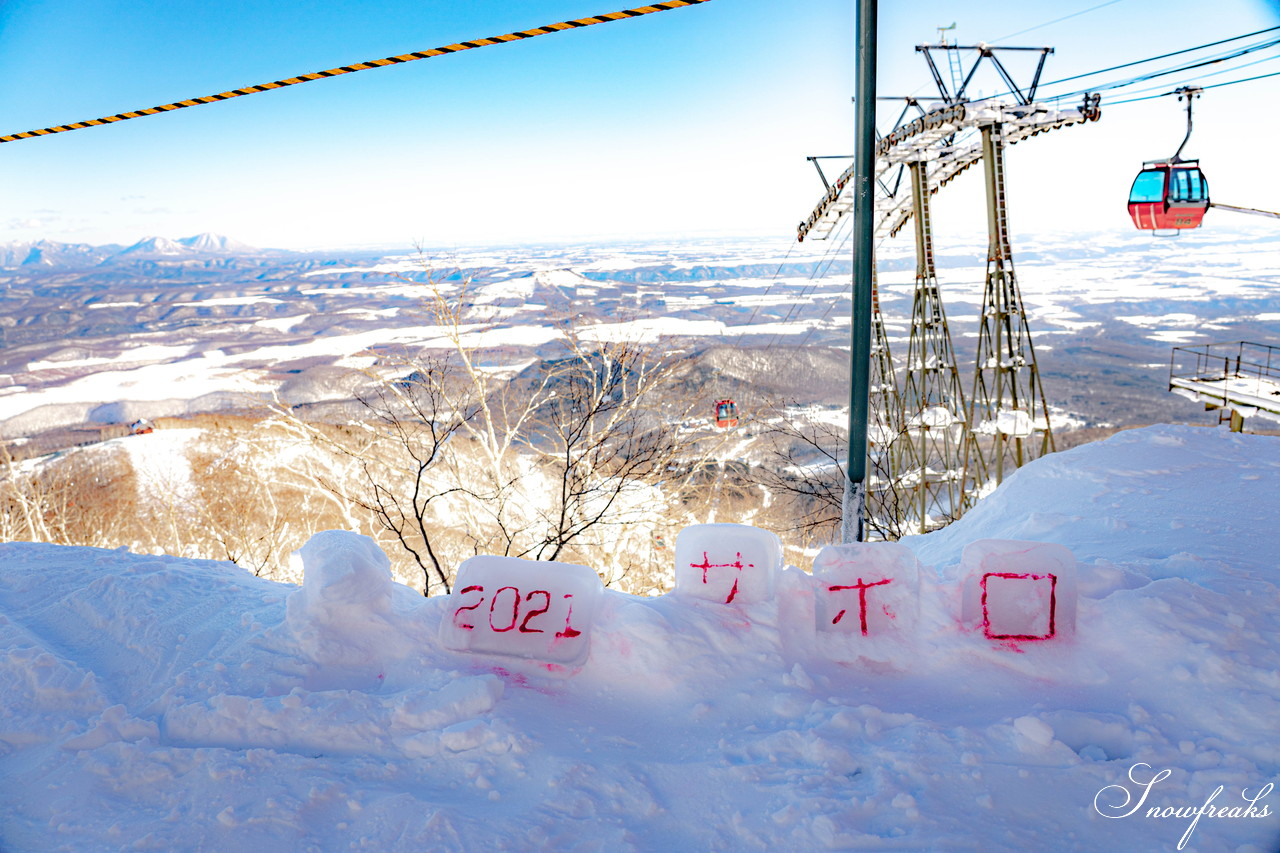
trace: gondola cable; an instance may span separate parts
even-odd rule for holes
[[[1119,65],[1058,79],[1041,84],[1042,88],[1083,78],[1159,60],[1212,47],[1271,32],[1280,31],[1280,26],[1273,27],[1217,41],[1156,56],[1130,62]]]
[[[1203,90],[1208,90],[1278,76],[1280,76],[1280,72],[1273,72],[1271,73],[1200,87]],[[1109,102],[1108,106],[1114,106],[1165,97],[1176,94],[1178,90],[1172,90],[1155,95],[1151,95],[1118,101]]]
[[[1096,93],[1123,88],[1153,79],[1213,65],[1280,44],[1280,39],[1274,39],[1239,50],[1226,55],[1134,77],[1130,79],[1074,91],[1044,96],[1061,99],[1074,97],[1090,93]]]
[[[1236,73],[1245,69],[1269,62],[1280,60],[1280,52],[1275,55],[1262,58],[1230,68],[1196,75],[1173,84],[1176,87],[1181,87],[1185,85],[1196,85],[1202,89],[1207,87],[1199,85],[1199,81],[1207,78]],[[1150,86],[1127,93],[1131,95],[1137,95],[1161,89],[1166,89],[1171,83],[1162,82],[1157,86]],[[1176,88],[1161,93],[1161,96],[1176,93]],[[1108,101],[1109,107],[1128,101]]]
[[[783,269],[795,248],[799,245],[799,241],[793,239],[786,252],[783,259],[779,263],[778,267],[760,299],[767,298],[776,283]],[[759,303],[752,308],[751,315],[743,328],[750,327],[754,321],[759,309]],[[735,348],[740,349],[745,332],[745,330],[739,332],[738,338],[734,345]]]

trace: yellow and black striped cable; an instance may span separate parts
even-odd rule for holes
[[[455,53],[471,49],[521,40],[541,35],[615,21],[702,3],[708,0],[666,0],[662,2],[606,14],[551,24],[531,29],[439,47],[428,50],[363,62],[257,85],[249,86],[213,95],[179,101],[145,109],[120,113],[115,115],[4,136],[0,136],[0,143],[48,135],[131,119],[229,99],[364,70]]]

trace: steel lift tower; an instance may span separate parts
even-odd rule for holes
[[[978,340],[969,422],[974,435],[981,438],[966,444],[966,471],[975,470],[979,493],[999,485],[1006,473],[1054,449],[1052,430],[1025,311],[1014,268],[1006,204],[1003,126],[1000,121],[980,126],[986,188],[989,247]]]
[[[904,423],[893,453],[895,470],[902,472],[900,487],[909,497],[901,522],[904,533],[922,533],[941,526],[960,514],[964,483],[967,410],[947,319],[939,291],[934,255],[928,179],[923,159],[908,163],[914,213],[917,267],[913,299],[911,330],[901,396]]]
[[[938,103],[927,106],[910,97],[890,132],[880,136],[875,148],[873,228],[877,241],[896,235],[914,216],[916,225],[917,273],[913,299],[911,333],[905,365],[886,365],[889,350],[877,299],[871,309],[873,352],[869,419],[875,431],[896,430],[898,436],[886,458],[882,445],[870,447],[871,462],[880,474],[869,491],[885,490],[880,500],[870,500],[874,526],[906,532],[926,531],[957,517],[1015,468],[1054,448],[1045,399],[1013,263],[1005,198],[1004,157],[1006,147],[1046,132],[1098,120],[1098,95],[1087,95],[1080,107],[1064,108],[1035,101],[1036,89],[1050,48],[1008,48],[985,45],[963,46],[944,43],[916,47],[925,56],[938,91]],[[936,277],[929,198],[963,172],[981,162],[986,176],[989,250],[972,390],[965,400]],[[798,239],[827,240],[854,207],[853,165],[827,185],[827,193],[798,228]],[[969,101],[966,94],[983,62],[992,65],[1009,92],[997,98]],[[1021,88],[997,56],[1003,50],[1039,53],[1031,83]],[[949,89],[932,56],[932,50],[946,50],[948,70],[958,67],[960,51],[977,53],[964,75],[952,74]],[[885,387],[894,376],[902,377],[896,395]]]
[[[910,469],[896,460],[895,456],[901,451],[899,440],[903,433],[904,413],[883,316],[880,307],[877,277],[872,269],[872,303],[869,390],[869,476],[867,482],[867,520],[869,527],[901,536],[904,509],[901,505],[905,472]]]
[[[867,523],[873,530],[897,536],[910,531],[903,528],[907,509],[903,496],[904,482],[910,478],[913,466],[896,458],[909,451],[901,443],[905,417],[896,371],[879,299],[878,281],[873,261],[871,273],[871,307],[869,371],[868,476],[866,480]],[[831,184],[817,161],[827,157],[810,157],[827,191],[824,204],[839,203],[839,213],[829,222],[833,228],[839,217],[852,211],[852,202],[845,191],[852,174],[851,166]],[[824,230],[818,239],[825,239],[831,233]]]

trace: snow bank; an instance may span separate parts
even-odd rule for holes
[[[228,564],[19,543],[0,546],[0,846],[6,852],[108,849],[327,850],[1174,850],[1207,799],[1226,812],[1198,820],[1183,849],[1269,853],[1280,845],[1280,795],[1265,787],[1280,774],[1280,609],[1276,608],[1280,440],[1189,428],[1162,427],[1130,432],[1043,459],[1021,470],[965,518],[942,531],[908,541],[920,567],[898,554],[882,561],[920,584],[910,653],[870,659],[840,653],[842,636],[817,629],[816,581],[792,567],[777,573],[772,597],[730,603],[677,594],[644,599],[603,591],[590,633],[590,654],[573,677],[554,679],[513,671],[501,658],[445,648],[440,623],[454,615],[448,599],[422,599],[388,580],[384,555],[352,534],[328,533],[299,552],[306,578],[301,588],[260,580]],[[963,549],[985,539],[1057,542],[1075,554],[1079,597],[1075,633],[1051,644],[991,640],[962,616],[963,591],[973,566]]]
[[[303,576],[303,586],[287,595],[285,623],[294,636],[301,656],[312,665],[304,685],[309,691],[342,687],[376,687],[385,677],[387,663],[404,658],[412,648],[393,609],[393,598],[400,602],[402,611],[411,611],[419,602],[410,589],[393,582],[389,558],[370,537],[343,531],[327,531],[315,535],[290,558],[293,576]]]

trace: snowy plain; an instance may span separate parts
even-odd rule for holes
[[[5,344],[0,347],[0,436],[14,438],[61,426],[188,414],[254,405],[309,372],[368,368],[370,348],[449,348],[444,332],[422,309],[428,281],[481,310],[469,323],[468,345],[531,354],[555,339],[568,319],[585,340],[639,339],[673,355],[712,345],[773,350],[848,346],[850,262],[848,245],[839,233],[833,240],[796,243],[780,239],[706,239],[443,250],[348,259],[241,249],[239,254],[143,259],[128,251],[104,260],[30,264],[0,244]],[[1218,228],[1169,240],[1129,232],[1018,237],[1015,253],[1019,280],[1051,404],[1081,424],[1120,425],[1191,419],[1192,406],[1168,413],[1167,368],[1171,344],[1277,339],[1280,239],[1270,230]],[[982,235],[939,235],[938,274],[957,355],[970,365],[977,334],[988,248]],[[901,365],[909,336],[915,266],[909,234],[878,246],[879,290],[890,343]],[[312,397],[340,400],[351,391],[317,382]],[[1156,402],[1135,414],[1131,394]]]
[[[890,664],[870,664],[817,639],[811,576],[793,567],[779,573],[773,599],[729,606],[672,594],[644,599],[605,590],[580,672],[556,679],[517,673],[505,658],[449,651],[437,639],[449,600],[422,598],[379,573],[379,555],[332,534],[303,549],[309,577],[302,588],[260,580],[230,564],[23,543],[0,544],[0,848],[9,853],[61,850],[565,850],[749,850],[1218,851],[1275,853],[1280,840],[1280,579],[1277,575],[1280,439],[1201,428],[1161,426],[1129,431],[1030,463],[953,526],[906,541],[923,566],[915,652]],[[1080,573],[1075,635],[1050,642],[993,642],[961,620],[959,558],[966,544],[989,538],[1051,542],[1072,550]],[[1220,814],[1192,817],[1208,800]]]

